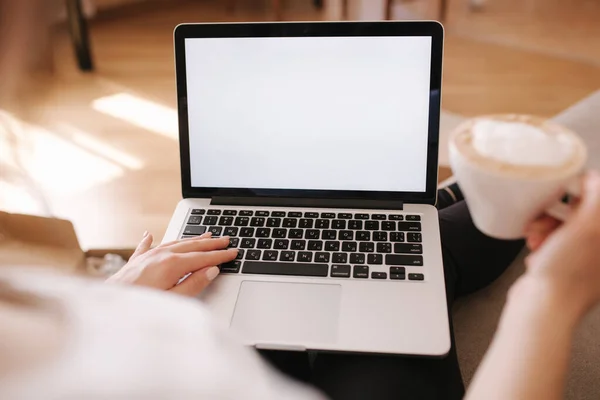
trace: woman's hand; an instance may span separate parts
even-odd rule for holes
[[[212,239],[210,233],[205,234],[197,238],[180,240],[164,244],[151,249],[153,239],[152,235],[145,233],[143,238],[128,262],[121,270],[107,280],[111,282],[115,282],[141,285],[191,296],[199,294],[219,273],[218,265],[235,259],[238,253],[237,249],[226,249],[229,244],[229,237]],[[178,283],[185,275],[189,275],[184,281]]]
[[[533,252],[526,260],[528,270],[525,276],[540,279],[550,284],[553,289],[558,289],[564,295],[574,299],[581,308],[582,313],[600,301],[600,173],[591,171],[584,179],[582,196],[571,217],[564,223],[545,215],[532,223],[526,232],[527,244]]]

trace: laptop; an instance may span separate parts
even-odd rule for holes
[[[192,237],[211,231],[214,237],[228,235],[239,252],[237,260],[220,266],[221,274],[201,296],[220,324],[247,344],[260,349],[333,351],[443,356],[450,350],[450,338],[436,199],[443,28],[436,22],[314,22],[306,23],[260,23],[182,24],[174,32],[183,200],[177,206],[162,242]]]

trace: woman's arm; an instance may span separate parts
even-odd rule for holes
[[[547,284],[526,277],[519,280],[510,292],[496,335],[484,359],[477,372],[466,397],[468,399],[539,399],[550,400],[563,398],[570,355],[572,337],[582,312],[581,307],[570,300],[566,293],[561,293],[558,289],[550,288]]]
[[[527,233],[528,246],[534,251],[526,260],[527,272],[515,284],[511,290],[494,339],[467,393],[466,399],[539,399],[550,400],[563,398],[573,336],[580,321],[591,308],[600,301],[600,257],[597,251],[600,246],[600,174],[591,172],[585,179],[583,195],[580,204],[566,223],[562,224],[548,217],[544,217],[533,223]]]

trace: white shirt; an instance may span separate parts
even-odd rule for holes
[[[25,270],[21,269],[0,269],[0,282],[9,283],[14,288],[47,298],[57,299],[64,321],[58,346],[47,356],[22,369],[0,376],[0,398],[13,400],[26,399],[92,400],[97,399],[261,399],[323,399],[318,393],[286,378],[266,364],[254,350],[242,346],[214,325],[208,312],[199,301],[144,288],[130,287],[59,275],[37,270]],[[26,336],[7,333],[0,329],[0,340],[3,346],[19,345]],[[43,330],[36,335],[41,340],[48,340]],[[11,322],[2,318],[0,307],[0,325]],[[32,347],[24,347],[23,353]]]

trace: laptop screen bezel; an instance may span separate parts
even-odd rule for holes
[[[399,201],[406,203],[417,203],[434,204],[436,200],[438,165],[439,129],[441,98],[443,39],[444,34],[442,25],[434,21],[392,22],[307,22],[279,23],[229,23],[181,24],[175,28],[174,37],[180,153],[182,193],[184,198],[237,197],[257,197],[362,200]],[[186,67],[185,40],[192,38],[281,37],[351,37],[353,36],[427,36],[432,38],[430,74],[430,94],[426,184],[426,191],[420,192],[360,191],[284,189],[196,187],[192,187],[191,182]]]

